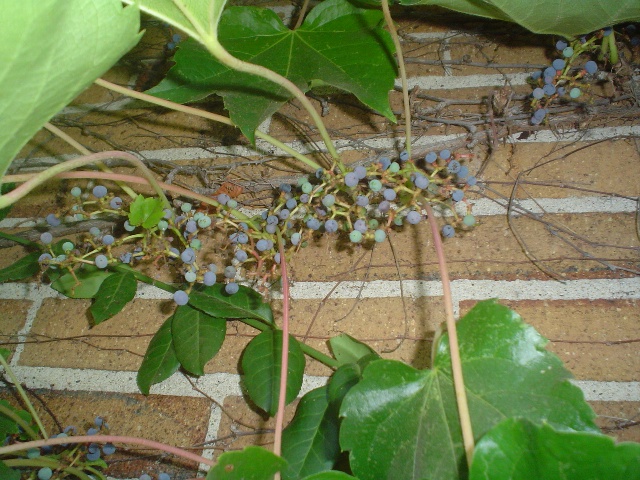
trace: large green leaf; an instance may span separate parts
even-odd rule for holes
[[[41,270],[38,260],[42,252],[32,252],[23,257],[12,264],[0,270],[0,283],[10,281],[20,280],[31,277]]]
[[[282,343],[282,330],[266,330],[258,335],[248,344],[243,353],[241,362],[243,373],[243,382],[252,401],[271,416],[275,415],[278,405],[280,378]],[[286,394],[285,399],[287,404],[293,401],[299,392],[302,384],[305,364],[305,357],[296,339],[290,335],[289,342],[289,348],[287,382]]]
[[[615,444],[609,436],[591,433],[558,431],[547,424],[537,425],[522,419],[507,419],[488,432],[476,446],[470,473],[470,480],[535,480],[544,479],[589,480],[614,479],[640,480],[640,444],[629,442]]]
[[[177,358],[172,342],[172,334],[171,330],[172,316],[163,323],[150,342],[137,375],[137,384],[140,390],[143,394],[148,395],[152,385],[160,382],[170,377],[179,368],[180,364]]]
[[[304,91],[308,91],[316,81],[353,93],[365,104],[394,121],[394,116],[389,104],[388,93],[393,87],[395,72],[392,43],[387,32],[381,28],[382,14],[376,9],[361,9],[346,0],[325,0],[311,11],[300,28],[289,30],[272,10],[253,7],[229,7],[221,16],[219,28],[219,40],[231,54],[242,60],[267,67],[286,77]],[[167,79],[148,92],[175,101],[194,101],[204,97],[206,91],[221,95],[233,121],[250,140],[254,141],[254,132],[258,125],[281,107],[291,96],[287,91],[265,79],[231,70],[213,59],[206,49],[193,40],[182,43],[174,58],[176,62]]]
[[[109,276],[114,274],[109,271],[99,269],[92,265],[84,264],[74,271],[74,275],[68,272],[63,274],[50,284],[52,288],[70,298],[95,298],[99,290],[101,285]]]
[[[95,296],[96,300],[89,309],[96,325],[112,317],[121,311],[125,305],[135,297],[137,286],[137,282],[133,274],[116,272],[106,278],[101,284],[98,291]]]
[[[328,386],[323,386],[305,394],[298,405],[294,418],[283,432],[282,441],[282,456],[288,461],[288,467],[283,471],[282,478],[286,480],[298,480],[304,476],[331,469],[340,455],[340,449],[338,441],[339,424],[338,411],[339,404],[330,403],[327,394]]]
[[[398,361],[376,360],[366,367],[361,381],[348,392],[340,413],[344,416],[339,441],[344,450],[349,450],[352,470],[361,480],[387,478],[420,479],[456,479],[466,475],[461,433],[450,366],[448,336],[444,335],[434,344],[435,354],[433,370],[418,370]],[[477,440],[504,418],[519,416],[535,422],[545,422],[580,431],[599,431],[593,422],[595,415],[586,402],[580,389],[569,382],[570,374],[555,355],[543,349],[546,342],[531,326],[526,325],[516,313],[492,300],[478,303],[457,325],[464,377],[474,434]]]
[[[195,375],[204,375],[204,365],[216,355],[224,341],[226,333],[226,319],[211,316],[188,305],[184,305],[177,308],[173,316],[171,327],[174,349],[179,362],[186,370]]]
[[[636,0],[582,0],[578,2],[573,0],[423,0],[400,0],[401,4],[406,6],[419,5],[435,5],[460,12],[483,17],[514,22],[535,33],[556,34],[571,37],[592,32],[601,28],[629,21],[640,21],[640,3]]]
[[[223,453],[219,458],[215,466],[210,469],[205,480],[272,480],[277,472],[282,470],[286,465],[286,461],[273,453],[261,447],[250,446],[241,451],[234,451]]]
[[[108,69],[138,42],[141,35],[139,31],[139,10],[135,7],[123,8],[120,0],[22,0],[3,2],[2,9],[3,26],[0,30],[0,57],[2,64],[0,75],[0,176],[4,175],[11,161],[21,148],[48,120]]]
[[[305,477],[301,480],[357,480],[356,478],[343,472],[337,471],[325,471]]]
[[[261,320],[269,324],[273,324],[273,314],[270,305],[264,302],[262,297],[259,293],[252,289],[241,285],[239,290],[236,294],[230,295],[225,292],[223,284],[219,283],[190,292],[189,297],[189,304],[195,308],[204,312],[214,317],[229,319],[230,318],[252,318]]]
[[[0,461],[0,477],[4,480],[20,480],[21,476],[20,471],[9,468],[4,462]]]

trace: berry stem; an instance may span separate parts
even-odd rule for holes
[[[472,428],[462,370],[456,326],[453,311],[451,288],[445,257],[439,230],[430,204],[426,203],[427,216],[431,229],[439,266],[443,288],[445,310],[447,331],[449,336],[449,344],[451,357],[452,369],[456,398],[468,468],[470,469],[472,461],[474,448],[474,440]]]

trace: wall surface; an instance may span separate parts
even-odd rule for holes
[[[529,128],[518,96],[531,92],[526,80],[530,72],[554,59],[552,38],[528,34],[514,27],[439,13],[398,18],[407,57],[428,63],[408,63],[414,115],[415,150],[452,146],[473,156],[468,165],[482,180],[471,199],[478,227],[445,241],[456,315],[463,315],[478,300],[496,297],[515,310],[549,340],[548,348],[561,358],[599,416],[598,423],[617,439],[640,441],[640,243],[637,219],[640,190],[640,118],[633,109],[557,112],[553,127]],[[133,302],[114,318],[90,329],[87,311],[90,301],[66,299],[36,280],[0,285],[0,343],[12,348],[11,364],[21,381],[37,395],[36,408],[56,413],[43,415],[50,429],[73,424],[81,429],[98,414],[107,419],[113,434],[141,436],[181,446],[203,448],[208,457],[249,444],[269,444],[271,423],[249,408],[243,397],[237,369],[242,348],[251,339],[252,329],[232,321],[222,351],[207,365],[204,377],[190,379],[178,373],[143,396],[136,387],[135,376],[151,336],[173,310],[167,294],[155,288],[141,287]],[[326,339],[344,331],[370,344],[385,357],[403,360],[417,367],[428,367],[432,337],[444,318],[442,290],[432,241],[426,223],[397,231],[375,249],[347,248],[327,237],[303,250],[291,261],[293,332],[327,354]],[[176,174],[175,180],[213,191],[224,181],[242,185],[247,193],[239,199],[249,208],[260,208],[269,194],[268,185],[296,176],[295,166],[285,159],[257,155],[236,131],[199,119],[137,105],[96,87],[90,89],[53,120],[90,150],[128,149]],[[360,161],[397,148],[402,142],[402,123],[396,126],[360,107],[352,97],[331,93],[321,102],[314,101],[347,160]],[[49,184],[16,205],[0,229],[29,230],[31,221],[63,209],[70,182]],[[130,450],[116,453],[108,471],[113,478],[136,478],[142,473],[172,472],[177,480],[194,476],[193,463],[169,462],[154,453]],[[27,171],[76,155],[71,148],[42,131],[24,148],[15,166]],[[293,103],[262,127],[273,136],[296,145],[308,140],[308,118]],[[132,65],[150,65],[141,61],[160,52],[166,42],[161,31],[150,27],[145,46],[105,77],[130,86],[142,80]],[[302,393],[322,384],[331,370],[310,360]],[[504,93],[514,99],[504,112],[487,112],[486,99]],[[596,87],[600,99],[627,94],[610,80]],[[18,246],[1,250],[0,266],[7,266],[24,252]],[[211,184],[204,185],[179,166],[206,168]],[[400,114],[401,95],[391,92],[392,107]],[[275,291],[273,305],[279,312],[281,295]],[[492,131],[488,118],[503,117]],[[289,16],[291,9],[281,7],[277,12]],[[151,267],[151,275],[164,275]],[[208,106],[220,110],[219,102]]]

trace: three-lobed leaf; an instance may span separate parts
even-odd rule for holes
[[[140,390],[143,394],[148,395],[152,385],[160,382],[168,378],[176,372],[180,365],[173,347],[171,325],[173,317],[169,317],[163,324],[153,337],[150,342],[140,367],[137,374],[137,384]]]
[[[2,73],[0,77],[0,176],[4,175],[10,163],[22,147],[47,121],[114,64],[139,41],[141,35],[139,31],[140,15],[135,5],[124,8],[119,0],[22,0],[2,3],[3,27],[0,31],[0,57],[2,61]]]
[[[417,479],[422,478],[457,479],[466,474],[461,432],[450,366],[448,339],[444,334],[434,345],[435,355],[433,370],[418,370],[397,361],[381,360],[373,361],[365,368],[362,380],[349,391],[342,405],[341,413],[343,420],[340,435],[341,448],[350,451],[350,464],[354,474],[363,480],[385,478]],[[531,327],[523,323],[518,314],[492,301],[478,303],[457,325],[462,365],[473,429],[476,440],[505,418],[517,416],[536,422],[545,422],[579,431],[599,431],[593,422],[595,416],[579,389],[568,382],[570,375],[556,356],[544,349],[545,340]]]
[[[283,335],[281,330],[266,330],[251,340],[243,352],[241,363],[243,374],[243,382],[249,396],[253,402],[271,416],[277,412],[280,385],[282,344]],[[287,382],[285,400],[287,404],[292,402],[297,396],[302,385],[305,365],[305,358],[299,344],[295,338],[290,335],[289,344]]]
[[[574,0],[514,0],[400,0],[401,4],[406,6],[421,5],[434,5],[464,13],[482,17],[514,22],[535,33],[563,35],[568,38],[592,32],[602,28],[625,22],[635,22],[640,21],[640,3],[636,0],[582,0],[579,4]]]
[[[252,289],[241,285],[238,292],[232,295],[227,294],[224,289],[224,284],[218,283],[211,286],[195,289],[189,294],[189,305],[214,317],[229,319],[230,318],[251,318],[260,320],[268,324],[273,324],[273,314],[270,305],[264,302],[263,298],[259,293]]]
[[[129,217],[129,223],[134,226],[141,226],[146,229],[155,227],[164,215],[164,203],[158,198],[152,197],[146,198],[140,194],[136,198],[130,206]]]
[[[537,425],[525,419],[510,418],[497,425],[483,436],[476,446],[470,471],[470,480],[515,480],[564,479],[587,480],[613,479],[640,480],[640,443],[625,442],[616,444],[612,438],[601,434],[580,432],[557,431],[548,424]]]
[[[40,271],[40,265],[38,260],[42,252],[31,252],[12,264],[0,270],[0,283],[10,281],[16,281],[31,277]]]
[[[211,316],[188,305],[177,307],[172,319],[171,328],[173,344],[177,359],[184,369],[195,375],[204,375],[204,365],[215,356],[223,344],[226,333],[226,319]]]
[[[96,301],[91,305],[90,310],[95,325],[96,325],[112,317],[121,311],[127,303],[131,301],[135,296],[137,286],[137,282],[133,274],[128,272],[124,273],[117,272],[108,276],[101,284],[95,296]]]
[[[289,30],[272,10],[253,7],[230,7],[222,13],[219,26],[219,42],[234,56],[245,61],[264,66],[286,77],[305,92],[317,82],[353,93],[360,101],[395,122],[394,116],[389,104],[388,93],[393,88],[395,73],[392,42],[387,32],[381,28],[382,14],[379,10],[358,8],[346,0],[326,0],[313,9],[299,29]],[[198,100],[212,93],[221,95],[232,120],[250,140],[254,142],[254,132],[258,125],[281,107],[291,96],[286,90],[265,79],[231,70],[215,60],[206,49],[195,41],[187,41],[182,43],[174,58],[176,62],[167,79],[148,92],[163,98],[182,102]]]

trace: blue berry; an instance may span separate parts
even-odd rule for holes
[[[290,215],[290,211],[287,209],[282,209],[279,213],[278,215],[281,220],[286,220]]]
[[[102,243],[107,246],[113,244],[115,240],[113,236],[108,234],[102,238]]]
[[[280,264],[281,260],[281,257],[279,252],[274,255],[274,261],[276,264]]]
[[[287,200],[286,205],[287,209],[292,210],[297,206],[297,202],[296,199],[292,198]]]
[[[52,256],[48,253],[44,253],[38,258],[38,262],[40,263],[44,263],[49,261],[52,260]]]
[[[230,295],[232,295],[238,292],[239,290],[239,286],[236,282],[232,282],[225,285],[225,292]]]
[[[306,222],[307,227],[313,230],[317,230],[320,228],[321,224],[321,222],[316,218],[311,218]]]
[[[188,233],[195,233],[197,230],[198,229],[197,224],[198,223],[193,220],[189,220],[186,224],[185,227],[185,231]]]
[[[92,191],[93,195],[97,198],[102,198],[106,196],[108,192],[107,188],[101,185],[98,185],[94,187]]]
[[[123,263],[128,264],[130,263],[132,258],[132,254],[130,252],[126,252],[120,256],[120,261]]]
[[[110,200],[110,207],[113,209],[119,209],[122,207],[123,201],[121,198],[116,196]]]
[[[413,182],[416,187],[420,189],[426,189],[429,184],[429,180],[424,176],[420,174],[417,174],[414,179]]]
[[[362,219],[359,219],[354,222],[353,226],[354,230],[356,230],[362,233],[366,232],[368,227],[366,221]]]
[[[181,290],[179,290],[174,293],[173,298],[175,303],[180,306],[185,305],[187,304],[189,299],[188,295],[185,291]]]
[[[186,248],[180,255],[181,258],[183,262],[187,264],[191,264],[195,261],[196,257],[196,255],[195,251],[191,248]]]
[[[378,162],[380,164],[381,168],[383,171],[388,169],[391,163],[391,162],[390,158],[386,157],[381,157]]]
[[[605,27],[603,30],[603,36],[605,37],[611,35],[611,34],[613,31],[612,27]]]
[[[292,189],[291,185],[286,183],[282,183],[279,187],[281,191],[286,193],[290,193]]]
[[[337,231],[339,226],[337,221],[333,219],[328,219],[325,223],[324,227],[326,232],[329,233],[333,233]]]
[[[404,162],[408,160],[409,160],[409,153],[405,150],[404,150],[400,153],[399,157],[400,161]]]
[[[591,60],[585,63],[585,71],[589,74],[594,74],[597,72],[598,68],[597,63]]]
[[[466,165],[462,165],[460,169],[457,173],[458,180],[459,179],[463,179],[469,176],[469,170],[467,166]]]
[[[533,98],[538,99],[542,99],[544,96],[544,92],[542,88],[538,87],[539,88],[535,88],[532,93]]]
[[[561,70],[565,67],[566,63],[567,62],[563,59],[556,59],[552,62],[552,66],[557,72],[557,70]]]
[[[365,207],[369,204],[369,199],[368,197],[363,195],[359,195],[356,199],[356,203],[358,206]]]
[[[353,172],[357,177],[360,180],[365,178],[367,174],[367,171],[365,167],[363,166],[359,166],[355,167]]]
[[[237,271],[235,267],[231,266],[227,266],[224,270],[224,274],[225,278],[229,278],[230,279],[235,278]]]
[[[53,237],[51,233],[47,232],[45,232],[41,234],[40,239],[43,244],[49,244],[53,241]]]
[[[217,201],[222,205],[226,205],[230,199],[230,196],[226,194],[222,193],[217,196]]]
[[[256,249],[259,251],[264,251],[268,249],[269,244],[267,240],[265,239],[260,239],[256,244]]]
[[[355,172],[350,172],[345,175],[344,180],[346,186],[349,187],[355,187],[358,183],[359,179]],[[302,202],[302,197],[301,200]]]
[[[557,73],[556,69],[552,66],[551,67],[547,67],[543,72],[543,76],[545,77],[549,77],[553,78],[555,77]]]
[[[274,235],[277,230],[277,225],[272,224],[268,224],[267,226],[266,224],[265,231],[268,233]]]
[[[538,120],[540,121],[544,119],[547,113],[547,110],[545,109],[538,109],[533,113],[533,117]]]
[[[391,201],[395,200],[397,195],[395,191],[396,190],[390,189],[392,188],[388,188],[384,190],[383,195],[386,200]]]
[[[301,203],[306,203],[309,201],[310,197],[308,194],[304,194],[300,195],[299,199]],[[356,179],[356,183],[357,185],[357,181]],[[345,178],[346,180],[346,177]],[[355,184],[354,185],[355,187]]]
[[[565,49],[568,45],[568,43],[567,42],[563,40],[559,40],[556,44],[556,49],[561,51]]]
[[[444,225],[441,230],[443,237],[447,238],[451,238],[455,236],[455,229],[450,225]]]
[[[406,217],[407,221],[411,224],[415,224],[419,223],[422,217],[419,212],[415,211],[410,211],[407,215]]]
[[[448,163],[447,168],[448,172],[453,174],[458,173],[461,167],[461,164],[457,160],[453,160]]]
[[[115,453],[116,449],[116,447],[111,443],[106,443],[102,448],[104,455],[111,455]]]
[[[48,214],[45,219],[48,224],[53,227],[59,226],[61,224],[61,220],[54,214]]]
[[[278,216],[274,215],[269,215],[266,220],[267,224],[270,225],[276,225],[279,223],[279,219]]]
[[[556,89],[554,85],[550,84],[546,84],[543,88],[544,95],[551,96],[556,93]]]
[[[471,176],[467,178],[466,183],[470,186],[475,186],[477,182],[477,181],[476,177],[472,176]]]
[[[150,476],[147,474],[142,474],[139,478],[139,480],[152,480],[151,476]]]
[[[450,150],[446,149],[445,149],[441,151],[440,150],[439,156],[442,160],[446,160],[450,158],[451,154]]]
[[[204,273],[203,282],[206,287],[207,286],[211,286],[215,284],[216,282],[216,275],[214,272],[208,271]]]
[[[386,200],[383,200],[378,206],[378,210],[383,213],[388,212],[391,206],[390,202]]]
[[[102,269],[106,268],[108,264],[108,260],[106,256],[101,254],[95,257],[94,262],[96,266],[100,269]]]
[[[454,190],[452,194],[452,198],[455,202],[459,202],[460,201],[464,198],[464,194],[463,190]]]
[[[437,154],[434,152],[429,152],[425,157],[425,161],[430,164],[434,163],[437,159]]]
[[[170,480],[170,476],[166,473],[162,472],[158,475],[158,480]],[[236,291],[237,293],[237,288]]]

